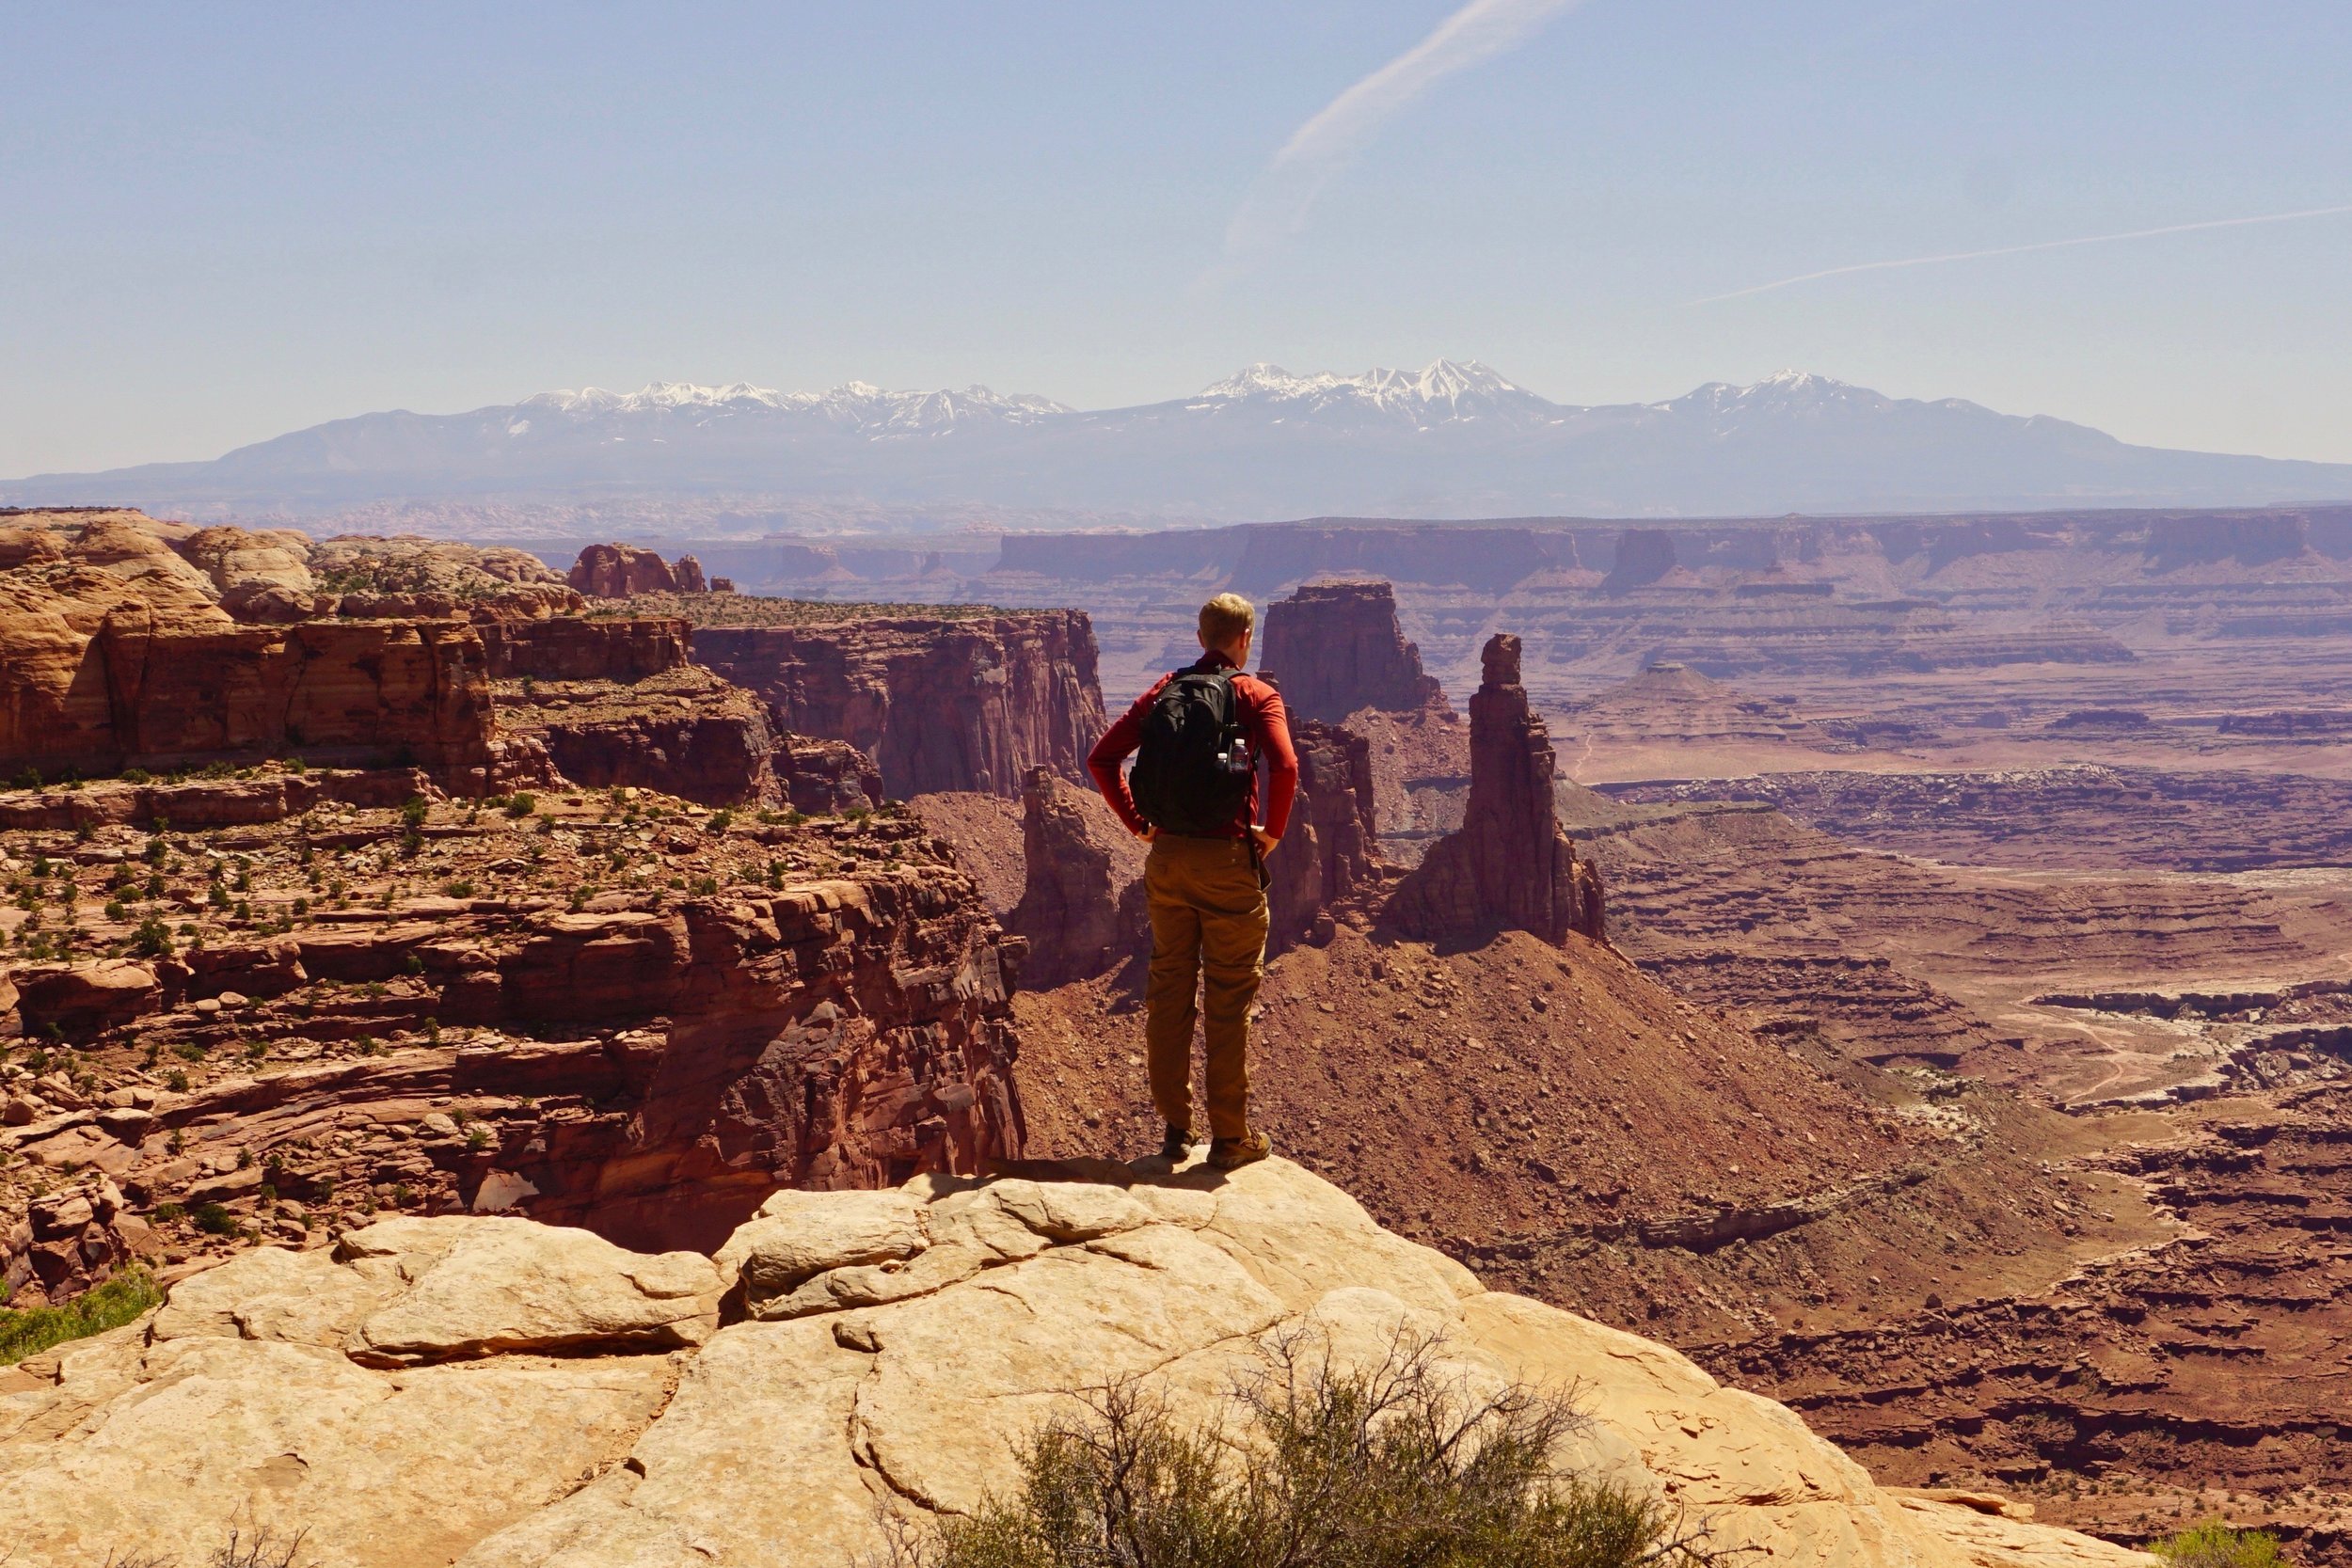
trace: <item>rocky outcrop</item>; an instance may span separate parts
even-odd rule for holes
[[[504,754],[491,711],[485,648],[473,622],[524,622],[580,604],[545,567],[520,552],[405,539],[336,539],[314,546],[300,533],[164,524],[134,513],[32,514],[14,527],[0,580],[0,764],[28,764],[50,775],[305,752],[310,759],[374,766],[415,763],[479,789],[543,775],[545,760]]]
[[[1150,947],[1141,870],[1144,856],[1139,842],[1122,829],[1097,794],[1073,785],[1042,767],[1030,769],[1023,784],[1023,845],[1025,881],[1022,899],[1007,919],[1007,927],[1029,942],[1020,977],[1025,987],[1048,987],[1102,974]]]
[[[702,594],[711,591],[698,559],[693,554],[686,554],[678,558],[673,570],[675,591],[682,594]]]
[[[210,828],[278,822],[324,803],[394,807],[412,797],[437,798],[442,793],[429,776],[415,768],[367,771],[310,771],[247,778],[140,784],[108,781],[71,789],[16,789],[0,793],[0,831],[81,830],[113,826]]]
[[[1296,716],[1335,722],[1364,707],[1401,712],[1446,705],[1438,680],[1423,673],[1418,648],[1401,634],[1392,585],[1384,580],[1310,583],[1267,608],[1260,662],[1265,671],[1279,677],[1287,707]]]
[[[535,620],[492,621],[478,625],[490,673],[494,679],[637,681],[678,668],[691,661],[691,634],[685,621],[672,617],[594,618],[563,616]]]
[[[1072,780],[1083,780],[1083,758],[1104,727],[1092,625],[1083,611],[1041,610],[940,618],[889,617],[800,626],[699,626],[692,634],[696,660],[768,700],[783,730],[849,742],[874,758],[891,797],[954,789],[1014,796],[1026,768],[1042,765]]]
[[[1294,721],[1291,731],[1299,765],[1298,789],[1289,830],[1267,863],[1271,948],[1278,949],[1301,942],[1328,942],[1340,915],[1356,911],[1383,886],[1374,804],[1374,773],[1369,741],[1350,730],[1312,720]]]
[[[884,796],[880,772],[870,758],[847,742],[787,735],[771,755],[779,787],[793,809],[814,816],[834,816],[882,805]]]
[[[635,682],[592,681],[507,686],[501,716],[508,732],[541,742],[564,777],[588,789],[622,786],[652,788],[708,805],[774,804],[780,794],[771,760],[778,744],[765,705],[755,696],[697,666],[686,665]]]
[[[264,1181],[287,1200],[395,1183],[426,1210],[509,1210],[588,1227],[630,1246],[712,1245],[778,1186],[869,1187],[1021,1151],[1002,933],[966,878],[931,856],[914,823],[835,824],[843,847],[890,846],[889,856],[831,877],[666,907],[647,896],[600,910],[442,911],[439,919],[351,922],[193,955],[187,963],[36,966],[20,974],[27,1026],[68,1016],[95,1029],[137,1021],[154,1045],[188,1043],[194,1059],[225,1041],[500,1027],[539,1030],[547,1042],[453,1043],[330,1061],[148,1099],[136,1111],[84,1104],[0,1130],[0,1148],[41,1168],[103,1170],[144,1206],[224,1200],[249,1211]],[[342,1145],[334,1128],[410,1127],[419,1140],[400,1148]],[[370,989],[341,1015],[337,987]],[[463,1132],[439,1107],[452,1105],[476,1119]]]
[[[1520,640],[1500,633],[1489,640],[1482,652],[1483,682],[1470,703],[1471,785],[1462,828],[1433,845],[1419,866],[1400,884],[1386,912],[1400,930],[1433,940],[1502,928],[1522,928],[1556,944],[1574,932],[1598,942],[1605,932],[1598,872],[1575,856],[1573,846],[1558,825],[1554,801],[1555,759],[1545,722],[1534,713],[1520,680]]]
[[[596,598],[622,599],[647,593],[703,592],[702,568],[692,556],[681,558],[679,568],[691,567],[691,588],[656,551],[620,544],[596,544],[583,547],[566,580],[580,594]]]
[[[1226,1176],[1089,1164],[1079,1180],[921,1179],[888,1194],[788,1195],[738,1228],[713,1257],[627,1255],[577,1233],[492,1217],[385,1221],[346,1232],[331,1251],[263,1249],[177,1283],[164,1307],[135,1323],[35,1359],[13,1377],[0,1445],[0,1529],[24,1568],[77,1568],[109,1551],[199,1560],[234,1518],[246,1529],[305,1530],[308,1549],[356,1568],[531,1568],[853,1561],[883,1554],[892,1519],[919,1525],[1016,1485],[1020,1445],[1045,1420],[1077,1412],[1073,1389],[1136,1378],[1186,1422],[1232,1419],[1232,1387],[1285,1343],[1343,1369],[1370,1364],[1403,1338],[1428,1339],[1441,1378],[1485,1393],[1517,1383],[1574,1389],[1590,1418],[1569,1458],[1709,1528],[1709,1545],[1835,1568],[2124,1568],[2150,1559],[2029,1521],[2001,1498],[1886,1491],[1781,1406],[1723,1386],[1671,1349],[1482,1285],[1464,1268],[1380,1228],[1338,1189],[1279,1159]]]
[[[21,1221],[11,1228],[0,1228],[0,1284],[6,1284],[11,1303],[21,1307],[67,1299],[109,1277],[116,1269],[138,1260],[152,1231],[130,1211],[119,1187],[101,1173],[33,1199]],[[119,1123],[143,1114],[132,1109],[114,1112]]]
[[[470,626],[448,621],[310,621],[282,626],[241,626],[212,604],[170,585],[153,598],[108,572],[72,564],[20,570],[0,579],[0,764],[110,771],[132,763],[150,768],[239,753],[382,756],[397,752],[436,770],[493,763],[494,724],[482,642]]]
[[[52,1033],[76,1042],[160,1010],[165,1003],[165,988],[154,965],[125,959],[112,959],[82,964],[42,964],[21,967],[13,974],[19,1011],[26,1031],[37,1036]]]
[[[222,609],[241,622],[279,622],[306,619],[327,609],[310,566],[310,539],[295,531],[253,531],[232,526],[202,529],[178,544],[178,552],[210,578],[218,593]]]

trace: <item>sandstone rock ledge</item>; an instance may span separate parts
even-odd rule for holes
[[[1400,1324],[1442,1337],[1451,1370],[1465,1379],[1574,1383],[1596,1418],[1583,1459],[1711,1517],[1718,1541],[1764,1548],[1746,1561],[1915,1568],[2053,1568],[2148,1562],[2106,1543],[2012,1518],[1998,1500],[1887,1491],[1780,1405],[1724,1386],[1669,1349],[1480,1284],[1457,1264],[1376,1227],[1354,1200],[1294,1164],[1277,1160],[1224,1178],[1200,1168],[1155,1178],[1104,1164],[1089,1182],[927,1178],[890,1193],[779,1194],[716,1255],[634,1255],[581,1232],[499,1217],[396,1218],[344,1234],[332,1253],[260,1250],[183,1281],[148,1319],[0,1373],[0,1533],[17,1568],[82,1568],[115,1549],[200,1558],[230,1520],[302,1528],[321,1562],[403,1568],[674,1568],[854,1562],[880,1544],[880,1513],[964,1509],[1013,1479],[1013,1442],[1077,1388],[1134,1373],[1198,1410],[1219,1399],[1263,1338],[1288,1328],[1322,1334],[1343,1357],[1377,1353]]]

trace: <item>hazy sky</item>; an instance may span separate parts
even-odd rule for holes
[[[0,475],[202,456],[324,420],[388,407],[450,412],[566,386],[746,380],[773,387],[989,385],[1097,406],[1177,396],[1260,358],[1305,372],[1472,356],[1560,401],[1648,400],[1801,367],[1909,396],[1965,396],[2008,412],[2059,414],[2145,442],[2352,461],[2352,213],[1836,276],[1704,305],[1691,302],[1829,268],[2352,204],[2352,7],[2336,0],[2190,5],[2170,0],[1488,0],[1430,3],[539,6],[49,5],[0,0]]]

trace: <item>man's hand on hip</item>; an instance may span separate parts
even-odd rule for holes
[[[1252,826],[1248,831],[1257,847],[1262,857],[1271,854],[1279,843],[1279,839],[1266,832],[1263,827]]]

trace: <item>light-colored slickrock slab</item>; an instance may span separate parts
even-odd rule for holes
[[[1348,1196],[1285,1161],[1221,1176],[1202,1169],[1089,1182],[923,1178],[894,1193],[779,1194],[711,1260],[627,1253],[592,1236],[506,1218],[394,1219],[346,1234],[333,1254],[252,1253],[176,1285],[166,1307],[140,1323],[26,1363],[33,1387],[0,1397],[0,1538],[16,1545],[10,1568],[78,1568],[113,1551],[159,1551],[199,1561],[230,1518],[304,1528],[323,1562],[477,1568],[838,1568],[880,1550],[883,1517],[964,1510],[1016,1484],[1019,1442],[1089,1388],[1139,1378],[1184,1419],[1230,1419],[1232,1390],[1287,1345],[1347,1367],[1423,1341],[1445,1376],[1476,1392],[1525,1381],[1570,1394],[1591,1418],[1563,1458],[1677,1504],[1720,1544],[1762,1547],[1758,1561],[1849,1568],[2125,1568],[2148,1558],[2021,1518],[1993,1500],[1886,1491],[1781,1405],[1722,1386],[1673,1350],[1480,1284],[1457,1264],[1380,1230]],[[723,1288],[736,1321],[712,1331]]]
[[[332,1350],[274,1341],[193,1337],[148,1346],[131,1381],[47,1441],[0,1441],[0,1538],[13,1542],[16,1563],[80,1566],[135,1550],[202,1562],[233,1523],[308,1530],[325,1559],[358,1568],[406,1568],[447,1561],[489,1532],[560,1500],[583,1476],[613,1462],[658,1411],[671,1372],[665,1356],[556,1360],[518,1357],[385,1373],[364,1370]],[[10,1408],[41,1403],[45,1396],[27,1392],[0,1402]]]
[[[546,1226],[516,1218],[446,1216],[382,1222],[347,1234],[337,1247],[365,1275],[398,1278],[408,1287],[358,1325],[344,1346],[351,1358],[372,1365],[394,1365],[474,1357],[508,1352],[577,1352],[584,1349],[657,1350],[701,1343],[717,1327],[718,1272],[707,1259],[691,1253],[632,1254],[585,1230]]]

